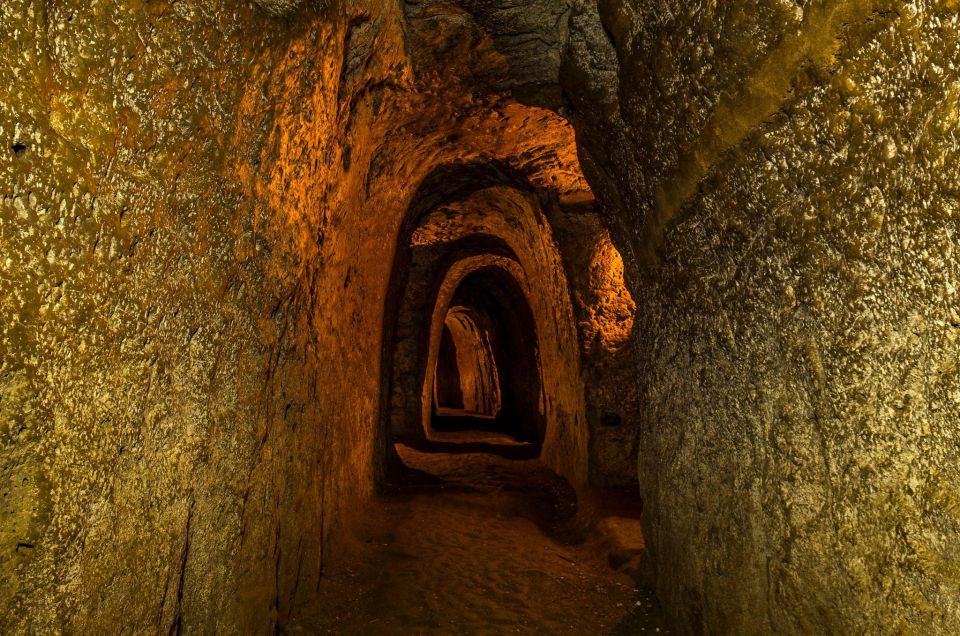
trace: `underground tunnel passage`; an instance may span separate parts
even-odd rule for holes
[[[442,332],[437,350],[429,354],[428,365],[434,360],[433,389],[424,388],[424,394],[434,393],[430,433],[474,430],[500,433],[538,448],[542,442],[545,430],[538,347],[533,317],[520,285],[504,270],[489,268],[473,271],[460,282],[447,308],[441,310],[442,322],[431,328],[431,346],[436,340],[435,331]],[[454,380],[457,387],[449,387]]]
[[[495,418],[499,413],[499,379],[489,342],[490,336],[488,329],[478,326],[477,321],[466,308],[457,308],[450,311],[445,318],[434,376],[434,417],[463,415],[481,418]]]
[[[960,633],[960,329],[957,239],[960,234],[960,12],[954,0],[738,0],[718,3],[671,0],[150,0],[9,0],[0,8],[0,262],[0,633],[632,634],[637,633]]]

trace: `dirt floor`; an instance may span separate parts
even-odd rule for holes
[[[623,493],[599,492],[578,506],[570,486],[535,460],[506,458],[479,452],[429,453],[398,445],[397,450],[407,468],[394,491],[381,497],[359,524],[338,560],[327,568],[316,604],[297,610],[288,630],[295,633],[364,634],[632,634],[665,632],[655,601],[635,584],[633,577],[643,545],[638,521],[639,501]]]

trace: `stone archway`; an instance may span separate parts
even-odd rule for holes
[[[457,262],[447,273],[437,295],[432,315],[428,353],[421,392],[421,420],[425,436],[430,437],[444,430],[472,427],[502,433],[538,447],[543,443],[550,421],[546,400],[544,371],[541,360],[540,327],[531,309],[530,298],[532,291],[523,271],[516,262],[506,257],[476,256]],[[482,316],[493,341],[491,349],[499,378],[502,403],[498,413],[485,424],[481,421],[443,421],[432,407],[435,393],[435,374],[442,346],[444,330],[449,316],[466,313]]]
[[[524,177],[498,164],[470,164],[441,168],[418,188],[399,236],[393,278],[388,293],[384,332],[384,398],[382,420],[387,438],[386,451],[389,467],[396,456],[392,454],[392,441],[419,444],[428,439],[433,408],[433,376],[442,329],[434,328],[442,323],[458,282],[475,270],[500,263],[514,281],[500,293],[521,299],[531,316],[529,330],[536,354],[528,354],[529,367],[542,369],[524,403],[534,406],[517,407],[530,428],[522,430],[519,436],[533,444],[545,463],[579,486],[586,483],[588,445],[577,327],[564,264],[545,207],[556,203],[540,195]],[[506,411],[500,423],[508,421]]]
[[[488,316],[472,307],[456,306],[449,309],[444,320],[437,363],[434,373],[434,398],[433,411],[435,417],[447,417],[461,415],[477,418],[495,419],[499,414],[501,405],[499,372],[493,348],[495,329]]]

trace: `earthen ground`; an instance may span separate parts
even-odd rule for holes
[[[636,502],[623,492],[599,491],[577,497],[569,485],[536,460],[507,459],[490,453],[426,453],[398,444],[397,449],[408,471],[357,520],[349,545],[340,548],[325,574],[315,603],[299,608],[289,630],[296,633],[356,634],[623,634],[664,632],[655,603],[631,576],[643,547]]]

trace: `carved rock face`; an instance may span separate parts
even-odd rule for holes
[[[231,2],[153,0],[136,10],[89,0],[9,0],[0,4],[0,64],[15,80],[0,85],[0,632],[277,631],[288,620],[300,592],[317,587],[333,528],[347,528],[386,470],[387,434],[423,430],[423,390],[438,289],[470,257],[510,259],[528,285],[542,372],[543,463],[576,484],[639,485],[658,594],[683,631],[732,633],[875,632],[878,625],[923,633],[960,633],[960,493],[960,293],[956,269],[960,216],[960,22],[956,0],[739,0],[728,2],[662,0],[262,0]]]
[[[644,504],[643,517],[660,599],[685,632],[766,633],[817,631],[860,632],[903,623],[918,632],[957,633],[960,572],[956,567],[960,514],[955,477],[960,471],[957,448],[960,384],[955,370],[960,334],[956,285],[946,283],[955,262],[960,144],[956,141],[957,29],[956,3],[916,2],[902,12],[876,13],[876,5],[855,0],[819,3],[748,2],[698,3],[605,0],[580,3],[572,14],[561,79],[572,110],[584,171],[607,210],[611,233],[627,264],[640,260],[638,284],[633,286],[642,406],[638,481]],[[941,132],[924,132],[932,121],[943,122]]]
[[[254,0],[255,4],[271,15],[277,16],[281,16],[291,12],[302,4],[303,0]]]

